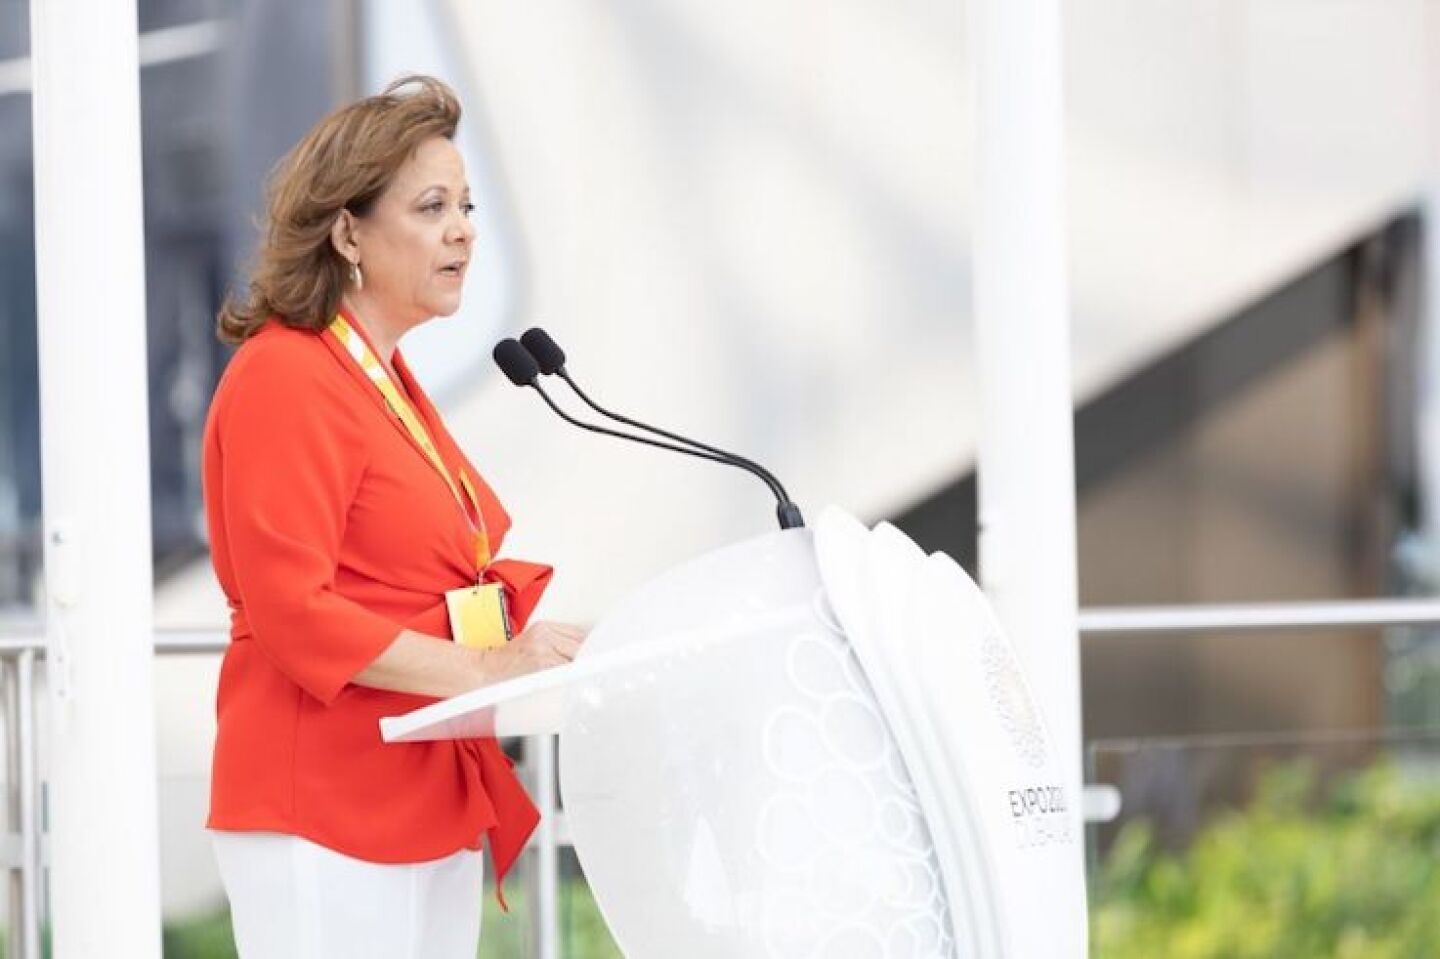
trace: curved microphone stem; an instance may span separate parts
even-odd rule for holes
[[[604,408],[590,398],[579,386],[562,366],[556,371],[583,402],[602,415],[619,422],[714,454],[710,458],[746,469],[767,483],[777,500],[777,519],[782,529],[800,528],[805,525],[800,509],[789,497],[783,486],[767,469],[748,459],[711,446],[638,421]]]
[[[765,482],[777,499],[777,519],[782,529],[804,527],[803,517],[798,507],[788,499],[780,485],[768,472],[747,460],[729,455],[697,443],[700,449],[657,441],[581,421],[564,411],[539,384],[537,379],[529,383],[555,413],[568,423],[588,431],[624,439],[705,459],[750,472]],[[658,430],[652,431],[685,442],[691,442]],[[572,389],[579,391],[571,382]]]
[[[766,482],[781,503],[791,503],[790,499],[782,484],[765,468],[746,458],[635,420],[602,407],[588,396],[563,367],[555,371],[584,403],[603,416],[625,424],[707,452],[742,465],[753,472]]]
[[[744,464],[728,458],[699,450],[649,439],[585,422],[570,415],[559,406],[537,382],[526,384],[536,390],[550,408],[560,417],[571,424],[588,431],[630,440],[654,447],[675,451],[742,469],[746,468]]]

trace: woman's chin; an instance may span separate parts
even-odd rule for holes
[[[461,299],[459,296],[442,298],[438,300],[430,305],[432,314],[438,317],[448,317],[454,315],[459,309],[461,305]]]

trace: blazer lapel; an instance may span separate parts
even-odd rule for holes
[[[418,414],[425,423],[438,450],[456,478],[462,473],[468,477],[474,489],[477,501],[475,505],[486,528],[492,554],[497,553],[510,525],[510,519],[496,495],[473,466],[446,427],[438,411],[398,350],[394,359],[395,370],[407,391]]]
[[[356,384],[370,400],[377,405],[385,417],[423,461],[426,470],[443,489],[443,495],[453,500],[454,496],[445,480],[438,475],[431,459],[362,368],[333,334],[326,331],[320,336],[337,362],[343,366]],[[412,407],[425,425],[444,462],[444,437],[432,421],[435,414],[410,373],[397,349],[392,360],[405,391],[409,393]],[[461,577],[473,577],[475,559],[473,541],[467,522],[457,517],[457,535],[453,541],[456,549],[446,551],[449,561]],[[492,553],[499,547],[492,537],[490,546]],[[364,331],[352,320],[352,324],[363,338]],[[464,535],[459,535],[460,526],[465,526]]]
[[[378,407],[384,416],[434,473],[434,468],[424,449],[411,433],[399,416],[394,412],[377,387],[369,378],[359,364],[332,333],[326,331],[319,334],[321,340],[356,383],[367,398]],[[352,321],[352,326],[364,337],[363,330]],[[437,476],[437,480],[444,482]]]

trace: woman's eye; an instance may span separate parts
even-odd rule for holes
[[[437,200],[426,204],[421,207],[422,212],[432,215],[438,215],[444,212],[445,204],[441,201]],[[468,217],[475,211],[475,204],[467,201],[458,205],[462,214]]]

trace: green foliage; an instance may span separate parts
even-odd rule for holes
[[[561,908],[561,922],[567,959],[623,959],[623,955],[614,941],[588,885],[581,879],[563,884]]]
[[[229,911],[226,909],[217,913],[179,923],[166,925],[163,931],[162,947],[164,959],[233,959],[236,955]]]
[[[1394,766],[1385,764],[1343,780],[1317,802],[1315,772],[1305,764],[1277,769],[1264,778],[1251,805],[1210,823],[1182,854],[1162,851],[1145,821],[1130,823],[1120,833],[1098,875],[1092,906],[1092,954],[1099,959],[1426,959],[1440,955],[1440,783],[1402,775]]]

